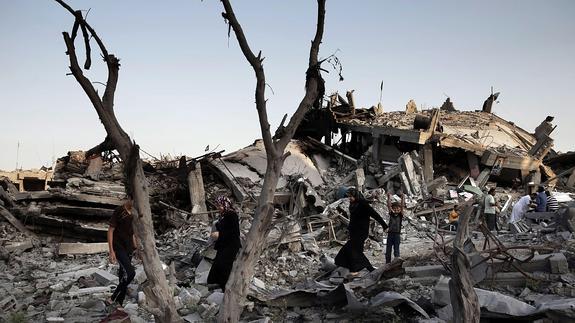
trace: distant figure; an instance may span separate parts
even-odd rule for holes
[[[348,226],[349,234],[349,239],[343,247],[339,251],[335,259],[335,264],[350,270],[350,276],[357,276],[358,272],[366,267],[370,272],[375,269],[371,264],[367,257],[363,253],[365,241],[368,237],[369,232],[370,218],[374,218],[385,230],[388,226],[378,213],[372,208],[357,189],[353,188],[349,188],[346,195],[350,200],[350,204],[349,208],[350,214],[350,222]]]
[[[489,193],[485,196],[484,205],[484,216],[486,224],[489,230],[492,231],[496,230],[497,226],[496,225],[496,210],[497,204],[494,197],[495,193],[495,188],[491,187],[488,192]]]
[[[135,276],[135,270],[131,262],[134,251],[137,245],[132,223],[133,218],[132,213],[133,208],[132,201],[128,200],[122,205],[116,208],[109,223],[109,227],[107,235],[109,250],[109,259],[112,264],[118,262],[119,266],[118,275],[119,283],[112,295],[106,302],[109,305],[115,302],[121,306],[125,298],[128,286]]]
[[[224,292],[235,258],[241,246],[239,223],[239,219],[238,215],[234,209],[230,200],[225,196],[218,196],[215,202],[216,206],[220,212],[220,217],[216,224],[216,231],[211,233],[211,238],[215,240],[215,248],[217,252],[208,276],[207,282],[210,284],[218,284]]]
[[[535,200],[535,202],[537,205],[535,211],[538,212],[546,212],[547,210],[547,198],[548,198],[545,192],[545,190],[543,186],[539,186],[537,196]]]
[[[513,207],[511,215],[509,221],[509,223],[514,223],[521,220],[529,209],[530,206],[534,206],[533,200],[537,197],[537,193],[533,193],[530,195],[526,195],[522,197],[517,201]]]
[[[391,262],[391,253],[393,248],[394,258],[400,257],[400,243],[401,231],[403,216],[403,211],[405,204],[405,196],[402,192],[401,199],[402,197],[401,204],[398,202],[391,203],[391,197],[388,192],[387,198],[387,202],[389,213],[389,223],[388,234],[386,244],[386,263]]]
[[[449,222],[449,224],[454,226],[455,228],[455,232],[456,230],[457,232],[459,220],[458,222],[459,215],[458,210],[458,205],[454,205],[453,209],[452,210],[449,214],[448,218]]]
[[[553,196],[551,195],[550,191],[546,190],[545,193],[547,196],[547,211],[550,212],[554,212],[558,210],[559,209],[559,205],[557,199]]]

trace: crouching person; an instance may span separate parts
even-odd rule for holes
[[[232,269],[233,263],[241,246],[240,236],[239,221],[238,215],[234,209],[230,200],[224,196],[217,196],[215,203],[220,213],[220,217],[216,224],[216,231],[212,232],[211,238],[215,240],[215,248],[217,252],[207,279],[208,284],[218,284],[223,292]]]
[[[109,305],[116,303],[121,307],[126,295],[128,286],[134,278],[135,274],[135,270],[131,262],[132,257],[136,246],[136,241],[132,224],[132,201],[128,200],[123,205],[116,208],[110,221],[107,235],[109,250],[109,258],[111,263],[118,262],[119,266],[118,276],[119,278],[119,283],[112,295],[106,302]]]

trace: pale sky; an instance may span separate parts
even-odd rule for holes
[[[344,82],[339,82],[334,71],[325,76],[327,93],[354,89],[357,105],[368,107],[378,102],[380,81],[384,80],[383,105],[386,110],[403,110],[409,98],[426,107],[440,106],[448,94],[458,109],[479,109],[492,86],[502,93],[494,112],[531,132],[547,115],[554,115],[557,128],[553,134],[558,151],[574,150],[575,122],[575,1],[454,1],[328,1],[325,33],[319,56],[324,57],[336,52],[343,64]],[[143,149],[157,156],[163,154],[201,155],[206,145],[232,151],[251,144],[260,134],[254,102],[255,77],[233,38],[228,41],[227,28],[221,17],[221,2],[214,0],[199,1],[69,0],[75,9],[91,9],[88,19],[110,51],[120,58],[122,63],[116,97],[115,111],[123,127]],[[104,140],[105,132],[91,104],[72,76],[68,76],[68,63],[61,32],[71,30],[73,18],[53,0],[0,0],[0,130],[0,169],[12,170],[16,167],[19,142],[18,167],[31,168],[51,165],[53,158],[65,155],[68,150],[86,150]],[[317,2],[310,0],[234,0],[235,10],[254,51],[262,50],[267,79],[274,92],[267,90],[269,116],[274,130],[284,113],[292,113],[302,97],[310,42],[315,32]],[[87,72],[92,81],[106,82],[105,65],[93,51],[93,70]]]

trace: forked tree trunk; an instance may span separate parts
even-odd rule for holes
[[[147,309],[154,314],[156,322],[182,322],[176,310],[172,294],[167,282],[155,244],[154,232],[147,184],[139,155],[139,148],[130,138],[122,128],[116,118],[113,109],[114,95],[118,79],[119,61],[115,56],[108,53],[103,43],[93,29],[83,18],[80,11],[75,11],[62,0],[55,0],[77,18],[72,31],[72,36],[65,31],[63,35],[70,63],[70,70],[90,100],[107,132],[108,136],[106,141],[110,140],[124,162],[124,166],[127,194],[134,199],[134,230],[143,248],[142,258],[147,279],[153,287],[153,292],[146,295],[154,306]],[[86,46],[87,59],[84,68],[90,68],[90,56],[89,41],[91,36],[97,42],[108,68],[108,78],[102,99],[98,94],[89,79],[85,77],[78,63],[74,45],[76,34],[81,27]]]
[[[467,231],[471,216],[474,210],[474,206],[468,205],[459,219],[460,221],[454,243],[453,253],[451,257],[452,269],[452,276],[449,283],[450,295],[453,311],[453,322],[458,323],[471,323],[480,321],[480,311],[479,302],[473,286],[473,280],[471,274],[470,263],[469,259],[463,249],[464,244],[467,239]]]
[[[265,75],[262,63],[261,51],[256,57],[251,50],[241,27],[234,13],[229,0],[222,0],[225,12],[221,13],[234,31],[242,52],[254,70],[256,78],[255,100],[267,159],[267,166],[261,193],[252,223],[244,244],[235,261],[225,291],[224,300],[218,316],[218,321],[234,323],[239,321],[249,286],[253,278],[255,266],[265,246],[265,241],[270,229],[274,211],[274,206],[273,202],[276,188],[283,164],[289,154],[284,154],[285,148],[293,136],[299,124],[311,106],[317,103],[321,104],[324,92],[324,82],[320,74],[320,63],[318,59],[319,47],[323,34],[325,11],[325,0],[318,0],[318,17],[316,33],[311,45],[308,67],[306,73],[306,92],[297,109],[286,127],[281,124],[277,130],[274,137],[272,137],[267,116],[265,93]]]

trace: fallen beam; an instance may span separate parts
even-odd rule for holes
[[[1,215],[9,222],[20,231],[30,238],[34,238],[37,239],[37,237],[34,233],[29,230],[15,217],[6,209],[4,207],[0,206],[0,215]]]
[[[60,243],[57,250],[59,255],[67,255],[88,254],[93,254],[109,252],[108,243]]]

